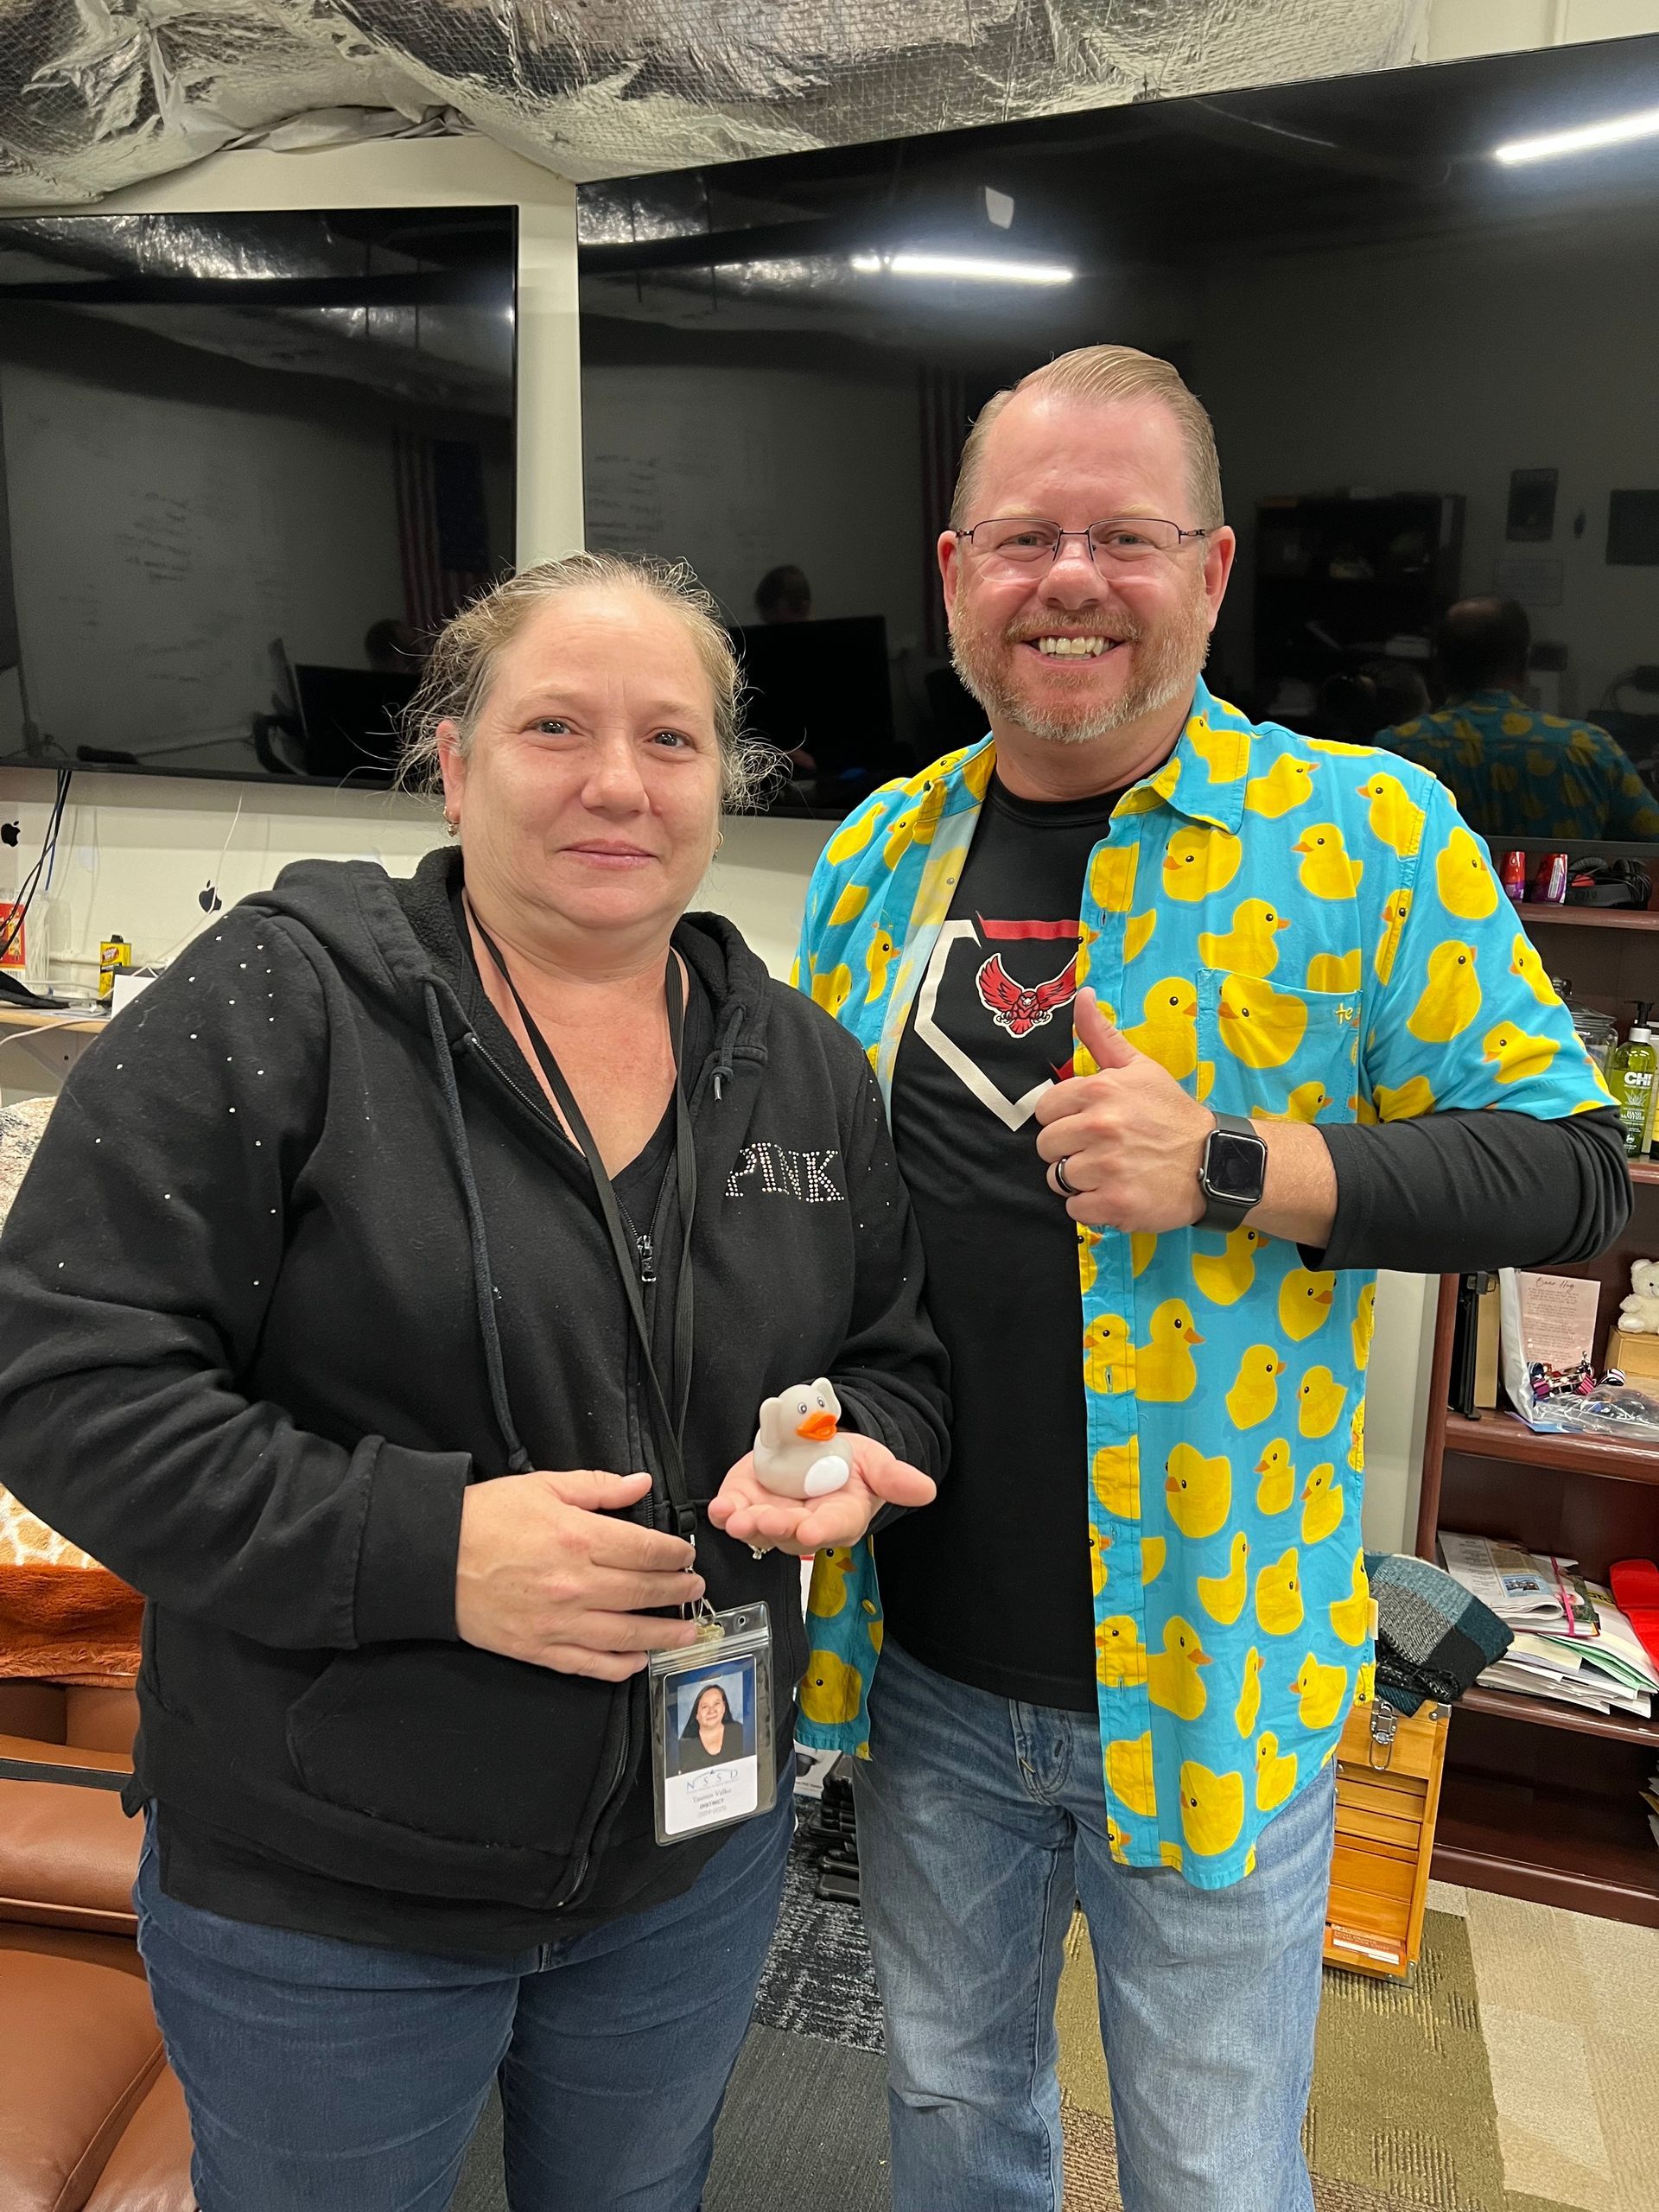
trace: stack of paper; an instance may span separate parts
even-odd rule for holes
[[[1540,1557],[1513,1545],[1444,1532],[1440,1541],[1446,1569],[1515,1628],[1514,1642],[1503,1658],[1477,1677],[1484,1688],[1548,1699],[1602,1713],[1650,1718],[1659,1686],[1659,1670],[1605,1587],[1567,1571],[1573,1562]]]

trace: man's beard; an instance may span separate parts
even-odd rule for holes
[[[1053,631],[1053,625],[1033,627],[1028,620],[994,634],[974,622],[958,604],[950,638],[952,664],[960,680],[993,720],[1013,723],[1041,740],[1063,744],[1086,744],[1189,696],[1209,650],[1208,602],[1202,588],[1195,588],[1186,603],[1151,632],[1120,613],[1113,628],[1096,623],[1083,632],[1116,638],[1137,648],[1137,668],[1133,682],[1115,701],[1103,705],[1080,697],[1074,707],[1057,712],[1040,710],[1021,698],[1007,658],[1022,641]]]

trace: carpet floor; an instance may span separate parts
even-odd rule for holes
[[[1435,1889],[1417,1974],[1408,1986],[1327,1972],[1306,2139],[1317,2212],[1659,2212],[1659,1935],[1478,1893]],[[818,1852],[803,1834],[791,1857],[779,1924],[719,2127],[703,2212],[889,2212],[883,2028],[858,1910],[815,1897]],[[1070,1934],[1058,2003],[1067,2212],[1123,2212],[1088,1936],[1079,1917]],[[492,2100],[451,2212],[503,2212],[499,2109]]]

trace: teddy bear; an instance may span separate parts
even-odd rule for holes
[[[1622,1300],[1618,1325],[1624,1333],[1659,1333],[1659,1262],[1639,1258],[1631,1264],[1631,1293]]]

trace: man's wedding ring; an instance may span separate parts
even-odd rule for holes
[[[1054,1173],[1056,1180],[1061,1190],[1068,1196],[1082,1195],[1069,1179],[1066,1172],[1066,1160],[1064,1156],[1054,1162]]]

